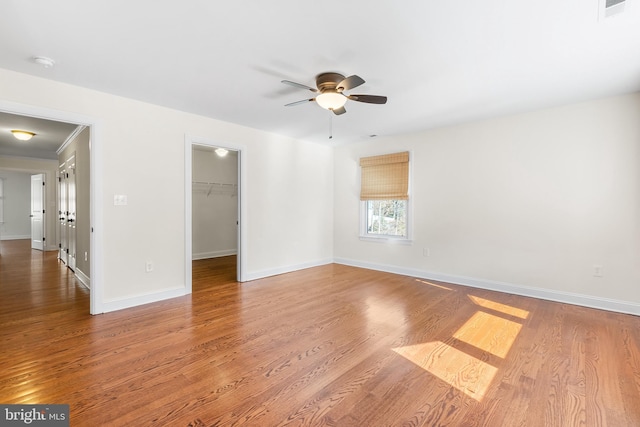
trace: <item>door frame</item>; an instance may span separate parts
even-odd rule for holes
[[[192,150],[194,145],[224,148],[238,153],[238,205],[237,252],[237,265],[236,280],[244,283],[246,275],[246,232],[246,204],[245,200],[246,176],[246,146],[228,141],[218,141],[186,134],[184,147],[185,167],[185,249],[185,283],[186,293],[192,293],[192,261],[193,255],[192,242]]]
[[[43,172],[39,173],[30,174],[30,202],[31,206],[30,211],[30,229],[31,249],[38,249],[34,247],[34,221],[33,217],[34,191],[34,187],[33,180],[35,176],[39,176],[41,180],[42,184],[40,187],[41,194],[40,195],[41,212],[42,234],[41,238],[42,240],[42,250],[43,252],[47,250],[47,245],[44,239],[47,230],[46,223],[47,219],[46,212],[47,209],[46,202],[47,204],[46,189],[41,187],[46,187],[46,173]]]
[[[11,102],[0,99],[0,111],[7,113],[20,115],[75,124],[90,127],[90,222],[91,226],[90,241],[91,284],[90,291],[90,314],[100,314],[104,312],[103,269],[103,182],[102,145],[103,125],[101,119],[77,113]]]
[[[68,265],[68,259],[66,250],[67,246],[67,230],[65,226],[67,222],[66,203],[67,201],[65,176],[66,172],[66,161],[61,164],[59,164],[57,172],[57,185],[58,183],[57,195],[58,219],[56,223],[58,249],[59,254],[58,258],[63,261],[65,265]],[[64,211],[60,209],[64,207]],[[62,216],[64,212],[64,218]]]
[[[64,161],[65,169],[65,192],[67,199],[67,247],[70,251],[67,255],[67,265],[75,274],[76,270],[76,257],[77,241],[76,222],[77,204],[76,200],[77,194],[76,181],[76,177],[75,173],[76,169],[76,155],[75,151]],[[73,186],[68,185],[71,182],[69,178],[70,172],[73,179]],[[70,206],[70,201],[73,201],[74,206]],[[73,189],[73,194],[71,194],[71,189]],[[74,162],[70,163],[71,159]]]

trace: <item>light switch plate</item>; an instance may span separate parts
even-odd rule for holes
[[[114,195],[114,205],[117,206],[122,206],[127,205],[127,196],[125,195]]]

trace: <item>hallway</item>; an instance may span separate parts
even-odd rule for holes
[[[0,313],[0,325],[18,325],[31,323],[44,316],[54,316],[58,313],[67,313],[72,312],[79,317],[89,317],[89,290],[76,280],[73,273],[62,263],[57,260],[57,251],[40,251],[31,249],[30,240],[8,240],[0,242],[0,289],[3,302]]]

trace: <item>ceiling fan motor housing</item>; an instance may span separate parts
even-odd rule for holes
[[[336,86],[346,78],[342,74],[329,72],[320,74],[316,78],[316,85],[318,89],[321,93],[327,91],[336,91]]]

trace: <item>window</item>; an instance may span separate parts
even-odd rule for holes
[[[409,202],[408,198],[409,164],[409,152],[398,153],[362,158],[360,159],[361,173],[361,237],[369,238],[409,240],[408,220]]]
[[[364,202],[366,211],[366,234],[380,236],[407,237],[407,205],[406,200],[370,200]]]

